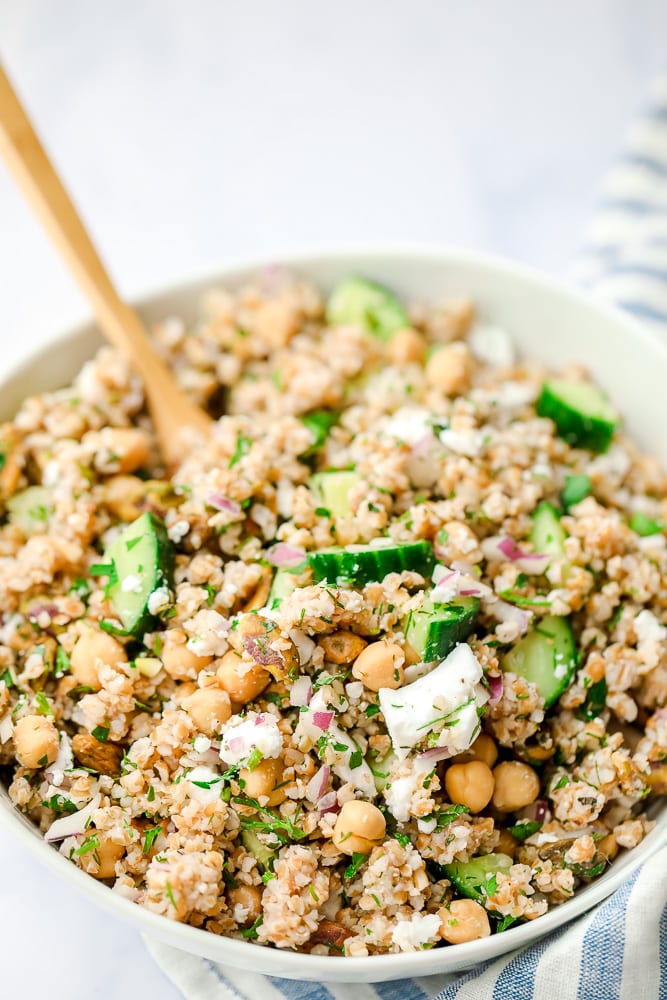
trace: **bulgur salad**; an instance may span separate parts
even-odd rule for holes
[[[155,343],[189,393],[218,419],[208,441],[194,441],[179,467],[165,470],[158,453],[140,382],[119,354],[104,347],[67,388],[28,399],[0,433],[0,768],[12,801],[69,861],[141,907],[214,933],[307,953],[355,956],[420,950],[477,939],[538,917],[568,899],[650,831],[647,805],[667,790],[667,571],[665,474],[626,438],[613,406],[576,365],[556,374],[516,356],[510,333],[479,320],[468,299],[407,307],[388,289],[359,277],[343,281],[327,298],[302,278],[275,268],[239,290],[211,292],[195,325],[171,318],[154,329]]]

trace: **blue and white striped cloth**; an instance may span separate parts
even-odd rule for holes
[[[159,966],[189,1000],[302,1000],[450,1000],[667,1000],[667,846],[599,907],[536,944],[484,964],[467,973],[368,985],[294,982],[223,967],[150,939],[145,943]],[[667,78],[658,82],[650,110],[631,130],[625,155],[612,170],[605,185],[603,204],[589,231],[583,252],[574,270],[576,279],[592,291],[627,309],[654,328],[667,335]]]

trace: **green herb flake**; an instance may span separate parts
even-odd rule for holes
[[[256,940],[258,936],[257,930],[263,921],[263,914],[261,914],[250,927],[241,932],[242,936],[247,940]]]
[[[41,691],[36,694],[34,699],[36,707],[38,713],[45,716],[54,716],[53,710],[44,692]]]
[[[59,644],[56,649],[54,675],[56,678],[60,678],[70,670],[70,659],[64,648]]]
[[[246,436],[238,434],[235,449],[233,454],[228,464],[228,468],[233,468],[249,451],[252,445],[252,440]]]
[[[441,830],[456,820],[461,814],[469,812],[469,810],[467,806],[460,804],[453,804],[440,811],[437,816],[437,821],[436,830]]]
[[[347,879],[351,879],[356,876],[360,868],[367,859],[368,855],[362,853],[354,852],[352,856],[352,861],[346,868],[344,872],[344,877]]]
[[[96,739],[101,742],[105,742],[108,740],[109,732],[109,726],[97,726],[92,730],[91,735]]]
[[[167,897],[172,906],[177,910],[177,906],[176,904],[171,886],[168,880],[165,883],[165,888]]]
[[[255,747],[248,758],[246,766],[247,766],[248,770],[252,771],[261,763],[264,758],[262,751]]]
[[[143,843],[142,852],[145,856],[149,855],[157,838],[162,831],[162,827],[159,824],[154,827],[146,830]]]
[[[74,856],[82,856],[99,849],[100,845],[98,834],[94,833],[84,839],[80,846],[74,851]]]
[[[41,805],[58,813],[68,813],[70,814],[78,812],[78,807],[69,799],[68,799],[61,794],[55,794],[48,799],[42,801]]]
[[[522,820],[515,825],[508,827],[508,830],[515,839],[522,841],[533,835],[541,829],[542,823],[538,821]]]
[[[150,785],[147,792],[147,801],[152,803],[155,799],[155,791],[154,786]]]
[[[365,710],[365,714],[367,718],[371,718],[375,716],[380,713],[380,709],[379,705],[373,704],[369,704]]]
[[[633,514],[630,520],[630,528],[641,537],[646,537],[662,533],[665,527],[663,523],[649,517],[645,514],[638,511]]]

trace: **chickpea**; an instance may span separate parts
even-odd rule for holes
[[[380,810],[369,802],[354,799],[344,803],[334,826],[332,839],[336,847],[344,853],[350,855],[357,853],[367,854],[384,839],[386,832],[386,821]]]
[[[163,636],[163,644],[160,656],[165,670],[173,679],[184,680],[195,678],[198,673],[212,662],[213,656],[200,656],[190,650],[186,645],[187,639],[186,633],[180,629],[169,629]]]
[[[537,773],[529,765],[516,761],[505,761],[498,765],[493,772],[495,787],[493,795],[493,806],[501,812],[513,812],[528,805],[538,798],[540,790],[540,782]]]
[[[230,700],[228,694],[216,687],[203,688],[196,691],[182,702],[182,706],[188,713],[197,727],[203,733],[208,736],[212,736],[220,731],[221,725],[229,719],[232,713]]]
[[[147,465],[150,458],[150,440],[147,433],[139,428],[112,428],[108,427],[99,432],[99,445],[95,459],[95,466],[102,472],[116,472],[122,474],[130,473],[143,466]]]
[[[228,694],[230,699],[237,704],[243,705],[255,699],[272,680],[270,673],[257,663],[245,660],[233,650],[229,650],[220,660],[216,673],[219,686]]]
[[[22,717],[17,723],[14,730],[14,742],[17,759],[25,768],[35,768],[51,764],[56,758],[59,746],[59,734],[52,720],[44,716],[36,715]]]
[[[480,760],[473,760],[468,763],[454,764],[447,769],[445,776],[445,787],[451,802],[467,806],[472,813],[477,813],[484,809],[490,801],[494,792],[494,779],[491,771],[487,764]]]
[[[610,833],[596,844],[598,853],[609,861],[612,861],[617,855],[619,850],[619,846],[613,833]]]
[[[115,877],[115,865],[125,851],[125,846],[112,841],[107,834],[98,834],[99,846],[82,856],[80,860],[81,866],[90,874],[99,879],[109,879]]]
[[[421,363],[424,359],[426,352],[426,344],[424,336],[412,327],[397,330],[393,335],[388,346],[388,355],[390,363],[396,366],[400,366],[412,363]]]
[[[240,925],[245,926],[249,926],[257,920],[261,912],[261,893],[259,888],[255,886],[240,885],[236,887],[228,889],[227,894],[228,903],[231,910],[235,911],[237,907],[241,907],[245,914],[241,919],[237,919],[241,914],[235,914],[235,918]]]
[[[330,635],[320,637],[317,644],[323,651],[326,660],[337,665],[345,664],[354,662],[366,647],[368,643],[363,638],[351,632],[345,631],[339,631]]]
[[[438,911],[438,915],[441,921],[440,932],[441,937],[450,944],[457,944],[479,939],[490,935],[490,925],[487,913],[483,906],[477,902],[469,899],[454,900],[447,906],[441,907]]]
[[[469,748],[461,753],[456,755],[451,761],[456,764],[472,761],[481,761],[486,764],[489,768],[493,768],[498,756],[498,751],[495,743],[491,737],[485,733],[481,733]]]
[[[116,666],[120,662],[127,662],[127,656],[123,645],[116,639],[107,633],[90,628],[81,635],[75,644],[70,657],[71,673],[76,679],[78,684],[89,687],[95,691],[100,690],[99,671],[100,665]]]
[[[377,691],[381,688],[398,689],[402,684],[404,679],[403,666],[405,659],[405,654],[402,648],[397,644],[382,640],[369,644],[357,657],[352,668],[352,673],[355,678],[362,681],[369,690]]]
[[[498,842],[494,850],[498,853],[505,854],[514,859],[518,846],[518,842],[514,836],[505,828],[501,828],[499,831],[499,837]]]
[[[276,806],[286,798],[284,788],[278,787],[281,783],[283,778],[284,763],[281,758],[266,758],[251,770],[247,768],[242,768],[239,773],[239,780],[245,782],[243,789],[243,794],[256,799],[268,796],[268,800],[265,804],[269,806]]]
[[[464,343],[458,341],[446,345],[433,352],[426,365],[426,377],[429,384],[448,395],[460,394],[468,388],[472,371],[472,362],[470,352]]]
[[[105,485],[105,503],[113,515],[123,521],[130,522],[139,517],[143,511],[141,503],[145,492],[145,483],[137,477],[128,475],[117,475],[108,479]]]

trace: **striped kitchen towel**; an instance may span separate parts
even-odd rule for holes
[[[587,914],[534,945],[478,966],[468,973],[367,985],[294,982],[221,966],[150,939],[146,943],[151,955],[188,1000],[331,1000],[428,1000],[435,996],[440,1000],[667,1000],[667,846],[606,901]],[[607,178],[602,206],[591,227],[574,275],[587,288],[627,309],[655,329],[667,334],[667,78],[659,82],[649,111],[632,129],[625,154]]]

